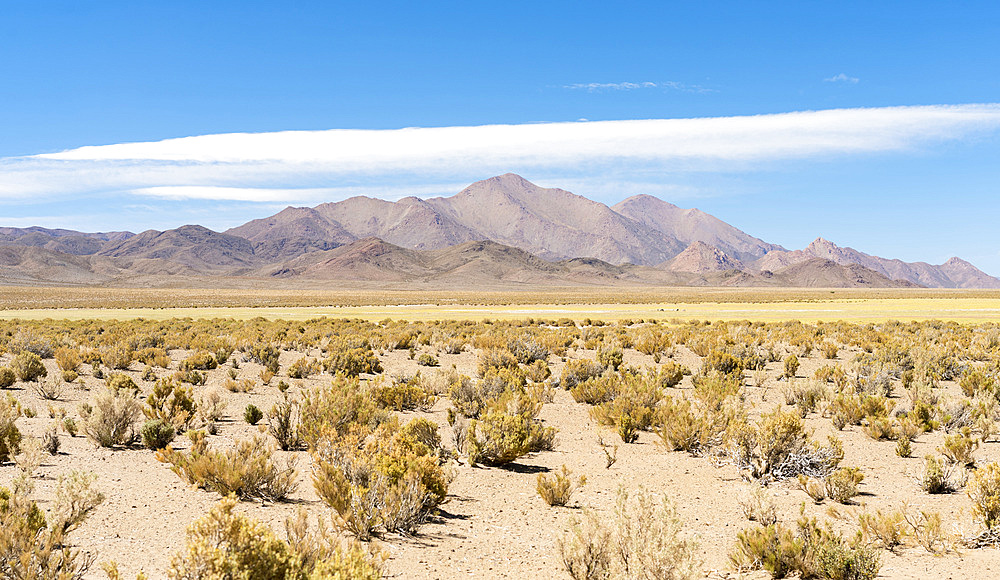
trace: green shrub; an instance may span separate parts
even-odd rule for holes
[[[326,386],[312,388],[303,392],[300,412],[299,435],[310,449],[314,449],[318,441],[324,438],[332,438],[346,434],[354,424],[373,427],[385,420],[388,413],[379,409],[369,396],[362,390],[357,379],[337,377]]]
[[[921,488],[926,492],[932,494],[941,494],[952,493],[962,486],[965,482],[963,476],[965,472],[951,466],[946,466],[943,461],[928,455],[925,459],[925,467],[924,472],[919,481]]]
[[[494,403],[477,419],[470,421],[466,435],[466,452],[469,458],[470,464],[500,465],[512,462],[535,449],[539,442],[554,439],[555,429],[544,427],[535,419],[543,405],[523,392],[509,391]]]
[[[138,386],[131,377],[123,373],[114,373],[107,376],[105,383],[109,389],[117,391],[127,391],[137,395],[140,390]]]
[[[172,424],[162,419],[152,419],[145,422],[141,430],[141,437],[144,445],[147,449],[154,450],[159,450],[164,448],[172,442],[175,436],[175,430]]]
[[[797,372],[800,365],[798,358],[794,354],[790,354],[784,361],[784,377],[791,378],[795,377]]]
[[[439,360],[432,355],[427,353],[423,353],[417,357],[416,361],[418,365],[422,366],[431,367],[435,367],[439,365]]]
[[[289,377],[295,379],[306,379],[311,375],[319,371],[322,365],[313,360],[306,357],[302,357],[290,365],[287,372]]]
[[[381,407],[398,411],[409,410],[428,410],[433,406],[437,399],[434,395],[430,393],[424,387],[419,373],[413,377],[395,379],[390,382],[384,381],[376,381],[370,391],[372,399]]]
[[[25,350],[17,354],[11,361],[10,366],[18,380],[29,382],[36,381],[40,378],[48,376],[47,370],[44,365],[41,358],[35,353]]]
[[[248,404],[245,409],[243,417],[248,424],[252,425],[256,425],[263,417],[263,413],[258,407],[253,404]]]

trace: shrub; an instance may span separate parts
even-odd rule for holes
[[[197,412],[197,405],[194,400],[191,388],[177,385],[169,378],[158,379],[147,399],[147,403],[143,410],[145,416],[149,419],[159,419],[171,425],[173,429],[182,431],[188,429],[194,420]]]
[[[658,497],[641,488],[633,495],[620,488],[612,529],[604,526],[596,516],[585,511],[583,523],[576,516],[571,521],[570,533],[557,540],[557,546],[564,568],[574,579],[621,578],[652,578],[668,580],[686,580],[700,577],[700,563],[696,555],[696,543],[683,532],[683,525],[677,514],[674,504],[665,496]]]
[[[825,483],[826,492],[828,497],[841,504],[847,504],[853,498],[859,494],[858,485],[864,478],[859,468],[841,468],[827,476]]]
[[[776,507],[766,488],[758,483],[753,483],[750,488],[742,492],[739,502],[740,507],[745,517],[750,521],[754,521],[766,526],[773,524],[777,521],[777,514]]]
[[[312,359],[306,357],[302,357],[294,362],[290,365],[287,372],[289,377],[295,379],[305,379],[320,370],[321,365]]]
[[[752,478],[757,479],[768,477],[785,478],[803,474],[813,477],[824,477],[836,468],[843,456],[842,444],[833,437],[827,446],[822,446],[810,441],[803,428],[801,419],[796,413],[784,412],[777,408],[771,413],[762,415],[759,421],[753,423],[737,424],[731,439],[730,454],[739,468],[747,471]]]
[[[144,446],[151,450],[158,450],[167,447],[173,440],[175,436],[175,430],[172,424],[162,419],[152,419],[145,422],[141,430],[141,436]]]
[[[5,463],[9,461],[20,452],[22,438],[22,434],[16,425],[16,421],[21,415],[20,407],[12,397],[6,396],[0,399],[0,463]]]
[[[251,578],[265,580],[347,579],[376,580],[382,577],[381,559],[372,555],[368,550],[357,544],[349,544],[343,547],[333,542],[323,529],[317,534],[309,532],[304,513],[294,520],[287,520],[285,526],[289,537],[287,541],[279,540],[267,525],[233,512],[237,502],[233,499],[225,499],[215,506],[207,515],[193,523],[188,529],[185,549],[172,557],[168,577],[174,580],[196,580],[204,578]]]
[[[79,580],[85,576],[94,560],[68,547],[68,533],[79,525],[103,499],[102,495],[90,489],[93,478],[73,471],[69,476],[61,476],[58,483],[51,525],[47,524],[45,515],[35,502],[26,498],[27,490],[15,488],[13,492],[0,487],[0,577],[15,579],[29,578],[42,579]]]
[[[541,409],[542,403],[535,401],[526,394],[510,391],[494,403],[477,419],[470,421],[466,437],[466,450],[471,464],[500,465],[509,463],[532,451],[539,442],[554,438],[555,429],[542,427],[535,418]]]
[[[994,462],[975,470],[972,475],[972,479],[967,489],[968,494],[973,504],[973,512],[986,528],[988,530],[993,530],[1000,521],[1000,464]]]
[[[245,409],[243,417],[246,422],[251,425],[256,425],[263,417],[263,413],[258,407],[253,404],[248,404]]]
[[[63,381],[67,383],[71,383],[75,381],[79,378],[79,374],[75,371],[71,370],[66,370],[68,371],[63,371],[61,377]]]
[[[951,463],[964,467],[974,465],[975,461],[973,454],[979,445],[979,440],[970,437],[970,427],[964,427],[960,433],[946,436],[944,442],[944,446],[938,449],[948,460]]]
[[[107,388],[95,398],[91,410],[84,419],[83,432],[91,441],[102,447],[111,447],[121,445],[129,445],[135,440],[136,436],[134,425],[142,413],[142,406],[133,394],[126,390],[118,390],[111,388]]]
[[[212,370],[217,368],[219,363],[213,353],[202,351],[191,355],[180,363],[179,367],[182,371],[205,370]]]
[[[800,365],[798,358],[794,354],[790,354],[784,361],[784,376],[788,378],[795,377],[797,372]]]
[[[60,370],[65,371],[77,371],[79,366],[82,362],[78,350],[76,349],[66,347],[62,347],[55,350],[54,357]]]
[[[436,401],[436,397],[424,388],[422,380],[419,373],[413,377],[396,379],[390,382],[378,381],[371,388],[371,397],[380,407],[397,411],[418,409],[425,411],[430,409]]]
[[[0,388],[9,388],[15,384],[17,380],[17,377],[14,371],[8,366],[2,366],[0,369]]]
[[[570,530],[568,534],[557,539],[557,548],[563,567],[574,580],[601,580],[611,577],[613,559],[615,555],[612,542],[612,532],[602,525],[600,519],[590,511],[584,511],[583,521],[574,516],[570,521]]]
[[[226,389],[231,392],[246,393],[253,391],[255,384],[252,378],[245,378],[240,380],[228,379],[226,380],[224,385]],[[280,382],[279,387],[280,389]]]
[[[114,373],[107,376],[105,383],[108,388],[117,391],[129,391],[137,395],[140,390],[138,386],[131,377],[123,373]]]
[[[40,398],[44,400],[53,401],[59,400],[63,395],[63,386],[61,382],[57,381],[47,381],[43,380],[37,382],[32,385],[32,391]]]
[[[669,388],[674,387],[681,382],[687,369],[683,366],[673,361],[669,361],[658,368],[654,380],[663,388]]]
[[[607,369],[617,371],[623,362],[623,351],[619,348],[615,347],[600,350],[597,354],[597,359],[599,363]]]
[[[881,567],[878,551],[857,539],[848,542],[828,527],[820,528],[815,520],[801,517],[794,532],[781,524],[751,528],[738,533],[736,549],[730,554],[730,561],[739,570],[765,569],[775,578],[783,578],[794,573],[803,578],[822,578],[834,580],[868,580],[876,577]]]
[[[268,445],[263,437],[254,437],[253,439],[239,441],[231,448],[224,452],[206,450],[203,445],[195,444],[190,453],[186,454],[168,448],[157,453],[157,460],[172,463],[172,470],[190,484],[227,496],[232,494],[241,499],[265,499],[275,501],[283,500],[296,490],[294,461],[289,461],[280,466],[271,459],[275,449]]]
[[[427,353],[423,353],[416,358],[416,363],[421,366],[431,367],[435,367],[439,365],[439,360],[432,355]]]
[[[581,476],[574,482],[571,476],[572,473],[564,464],[560,471],[550,474],[537,474],[536,489],[540,497],[550,506],[566,506],[573,492],[586,483],[586,476]]]
[[[134,359],[135,355],[134,351],[127,345],[119,345],[110,348],[101,353],[100,358],[104,365],[115,370],[126,370],[131,364]]]
[[[364,541],[380,530],[412,533],[445,498],[449,479],[438,461],[442,453],[436,426],[425,419],[415,419],[403,427],[394,419],[373,428],[358,425],[342,437],[320,439],[313,453],[316,464],[313,480],[316,492],[325,503],[336,511],[342,528]]]
[[[47,370],[44,365],[41,358],[35,353],[25,350],[17,354],[11,361],[10,366],[19,381],[32,382],[47,376]]]
[[[342,377],[337,377],[326,386],[309,389],[303,393],[300,415],[300,436],[310,449],[314,449],[318,441],[323,438],[345,435],[354,423],[373,427],[386,419],[386,413],[378,409],[372,399],[363,392],[357,379],[349,379]]]
[[[859,515],[860,530],[865,538],[888,550],[892,551],[903,543],[907,531],[904,510],[898,509],[884,513],[879,509],[875,514],[863,513]]]
[[[599,376],[604,372],[604,367],[598,363],[585,359],[574,359],[567,362],[563,368],[560,379],[560,384],[565,390],[570,390],[586,380]]]
[[[952,493],[962,486],[965,482],[963,476],[965,471],[960,471],[952,466],[947,466],[940,460],[928,455],[925,459],[925,467],[923,475],[918,480],[921,488],[926,492],[932,494],[937,494]]]
[[[369,348],[354,348],[333,352],[323,363],[324,369],[331,374],[342,374],[348,377],[356,377],[361,374],[378,374],[383,372],[383,368],[376,354]]]
[[[269,431],[276,439],[281,449],[285,451],[299,447],[301,440],[299,434],[300,415],[299,410],[300,406],[298,402],[290,398],[286,395],[281,402],[274,404],[268,414],[269,424]]]

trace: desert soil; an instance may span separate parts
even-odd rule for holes
[[[542,421],[559,429],[556,450],[529,455],[504,468],[454,466],[455,477],[442,510],[413,537],[388,536],[376,542],[388,555],[388,578],[566,578],[556,551],[556,540],[569,529],[571,519],[590,509],[610,522],[619,488],[634,490],[640,486],[669,496],[676,504],[688,531],[697,537],[706,577],[768,577],[761,573],[742,575],[730,568],[727,557],[739,530],[752,525],[742,514],[738,500],[748,485],[732,465],[715,465],[710,459],[664,450],[654,433],[642,433],[637,443],[624,445],[614,432],[598,426],[589,416],[587,405],[575,403],[567,392],[559,390],[542,412]],[[46,456],[36,476],[34,497],[45,507],[52,501],[58,475],[76,469],[97,473],[96,487],[108,497],[72,537],[74,546],[98,558],[88,577],[103,578],[99,563],[114,559],[127,578],[143,569],[152,579],[165,577],[172,554],[183,547],[186,528],[221,498],[216,494],[190,487],[146,449],[100,449],[82,436],[70,437],[60,432],[62,445],[57,456]],[[922,434],[913,444],[913,458],[897,458],[893,442],[875,442],[854,426],[839,433],[847,449],[843,465],[861,467],[865,475],[857,505],[815,504],[791,481],[775,483],[766,489],[778,506],[779,520],[793,525],[803,504],[806,512],[853,534],[857,512],[898,507],[903,503],[941,513],[947,530],[972,530],[971,502],[964,492],[932,496],[921,491],[915,479],[923,466],[922,457],[942,445],[943,433]],[[882,578],[988,578],[1000,576],[1000,552],[996,549],[963,550],[936,557],[921,548],[907,548],[897,553],[883,552]],[[24,434],[39,437],[55,423],[48,409],[63,407],[71,417],[103,381],[93,378],[83,364],[85,387],[69,386],[59,401],[44,401],[21,382],[8,392],[38,415],[17,420]],[[281,535],[285,518],[304,508],[315,519],[330,514],[311,488],[309,454],[297,451],[300,486],[289,503],[243,502],[238,509],[270,524]],[[210,446],[220,449],[259,431],[242,420],[243,407],[252,402],[266,411],[279,396],[276,377],[269,388],[258,385],[251,394],[225,392],[228,417],[209,440]],[[565,508],[548,507],[535,491],[537,473],[557,469],[565,465],[588,480]],[[747,399],[760,411],[782,403],[781,363],[770,363],[765,388],[746,387]],[[382,354],[386,374],[432,372],[416,365],[405,350]],[[458,355],[438,354],[442,368],[456,367],[459,372],[474,375],[477,353],[467,351]],[[426,415],[442,425],[443,440],[452,444],[446,417],[449,401],[442,397]],[[820,440],[834,432],[830,420],[811,413],[805,421]],[[1000,460],[1000,443],[986,443],[975,453],[979,463]],[[802,360],[799,376],[809,378],[824,361],[816,351]],[[229,364],[211,372],[208,385],[196,388],[196,393],[223,385]],[[701,359],[679,346],[673,358],[696,370]],[[330,380],[322,375],[303,380],[290,380],[292,393]],[[599,440],[618,446],[617,461],[608,469]],[[627,350],[626,364],[653,365],[651,357]],[[9,486],[17,468],[10,464],[0,466],[0,485]],[[141,367],[134,363],[130,373],[147,394],[153,383],[139,379]],[[239,377],[257,377],[261,367],[243,362]],[[319,353],[284,352],[281,360],[283,368],[303,354],[315,356]],[[571,358],[594,358],[594,351],[570,351]],[[558,376],[564,361],[551,356],[553,375]],[[941,393],[959,394],[957,385],[945,382]],[[170,354],[176,363],[190,353],[176,350]],[[53,360],[45,360],[51,378],[58,372]],[[685,377],[676,393],[691,388],[690,377]],[[828,512],[832,505],[847,518],[832,518]],[[183,450],[188,444],[182,436],[174,444]],[[840,363],[854,354],[841,350]],[[157,369],[162,376],[174,371]]]

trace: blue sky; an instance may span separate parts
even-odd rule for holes
[[[0,225],[64,227],[89,230],[167,228],[195,222],[220,230],[292,205],[313,205],[355,194],[385,197],[451,195],[469,182],[507,171],[612,204],[634,193],[650,193],[685,207],[699,207],[765,240],[800,249],[818,235],[878,255],[939,263],[956,254],[1000,276],[1000,241],[996,233],[1000,173],[1000,9],[994,3],[868,2],[431,3],[119,2],[0,2]],[[117,145],[214,135],[153,145]]]

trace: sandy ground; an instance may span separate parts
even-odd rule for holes
[[[555,450],[530,455],[503,469],[457,465],[449,496],[440,513],[411,538],[389,536],[377,542],[386,552],[389,578],[567,578],[556,555],[555,540],[569,528],[570,519],[586,508],[610,520],[619,486],[632,491],[640,486],[671,496],[688,530],[698,537],[706,577],[761,577],[761,573],[741,576],[729,567],[727,557],[739,530],[751,525],[741,514],[738,498],[747,485],[732,466],[715,466],[709,459],[664,450],[653,433],[643,433],[636,444],[622,444],[615,433],[598,427],[590,417],[586,405],[576,403],[561,389],[540,414],[545,423],[560,429]],[[45,508],[53,498],[58,475],[77,468],[98,474],[97,486],[108,498],[72,537],[75,547],[96,555],[98,564],[114,558],[128,578],[143,569],[152,578],[164,578],[172,554],[183,546],[186,527],[219,500],[219,495],[188,486],[147,449],[100,450],[83,437],[60,434],[62,445],[58,456],[46,456],[36,476],[35,496]],[[898,506],[903,502],[942,514],[947,529],[972,529],[969,498],[962,491],[949,495],[923,494],[914,478],[923,469],[922,457],[942,444],[943,433],[922,434],[913,444],[913,458],[897,458],[894,442],[874,442],[854,426],[839,434],[847,449],[843,465],[861,467],[865,476],[858,505],[837,507],[852,520],[831,520],[842,530],[855,529],[857,512]],[[882,578],[988,578],[1000,576],[1000,551],[995,549],[965,550],[936,557],[919,548],[907,548],[896,554],[883,551]],[[312,489],[308,454],[297,452],[300,484],[290,503],[243,503],[239,509],[281,530],[283,520],[302,507],[315,517],[329,514]],[[249,401],[266,411],[278,397],[277,377],[270,387],[259,386],[250,394],[225,393],[229,409],[217,435],[209,437],[210,446],[223,447],[258,432],[242,420],[242,410]],[[60,401],[43,401],[21,382],[8,393],[38,412],[36,418],[19,418],[18,425],[26,435],[41,436],[55,421],[49,417],[49,406],[65,408],[71,416],[92,394],[79,386],[68,388]],[[535,492],[537,473],[565,466],[589,480],[565,508],[548,507]],[[790,481],[768,487],[784,523],[793,524],[804,502],[806,513],[828,521],[829,501],[817,506]],[[766,388],[747,387],[747,401],[766,411],[782,401],[779,363],[771,363]],[[472,375],[476,360],[475,352],[439,356],[442,367]],[[403,350],[382,356],[387,373],[414,373],[419,369]],[[441,424],[444,442],[452,444],[446,419],[447,399],[441,399],[427,415]],[[820,439],[834,432],[829,419],[811,413],[805,422]],[[1000,442],[981,445],[975,456],[981,464],[1000,459]],[[825,362],[815,353],[803,360],[798,374],[804,378]],[[618,446],[617,461],[607,469],[600,439]],[[292,382],[291,392],[330,380],[326,375]],[[229,364],[211,373],[210,383],[195,392],[223,384]],[[698,358],[680,346],[674,358],[695,369]],[[650,357],[628,350],[625,362],[640,365],[653,364]],[[12,463],[0,467],[0,485],[9,485],[16,471]],[[248,363],[240,364],[239,377],[257,377],[260,367]],[[153,383],[138,380],[140,367],[134,364],[131,374],[147,394]],[[88,389],[102,384],[82,366]],[[283,368],[302,354],[287,352],[282,355]],[[945,382],[940,393],[958,394],[957,385]],[[563,361],[552,356],[553,374],[558,377]],[[570,351],[570,357],[594,357],[593,351]],[[688,376],[676,391],[692,388]],[[97,565],[88,577],[103,578]],[[56,374],[54,361],[46,360],[52,377]],[[175,362],[188,353],[172,352]],[[185,447],[186,439],[178,438],[177,447]],[[851,354],[842,351],[841,362]]]

